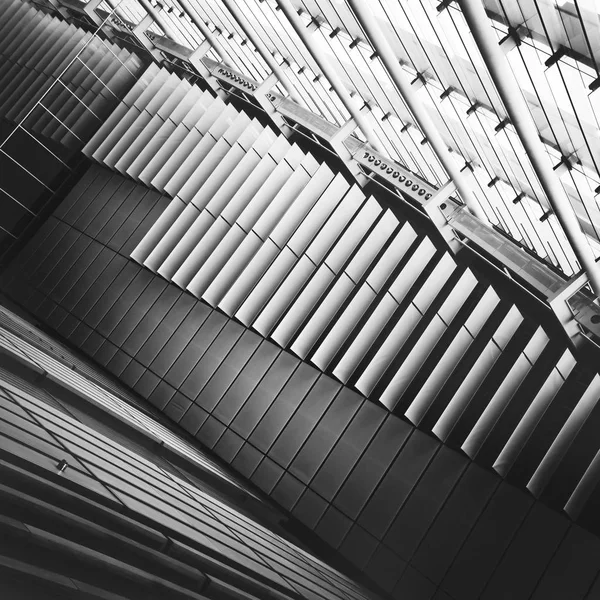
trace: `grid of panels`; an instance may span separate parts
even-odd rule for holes
[[[277,349],[263,343],[246,363],[244,382],[236,389],[253,388],[252,400],[245,402],[246,419],[234,421],[212,448],[271,495],[281,505],[396,598],[415,599],[444,593],[454,599],[495,598],[518,590],[540,600],[553,591],[591,600],[596,592],[600,542],[584,530],[446,446],[392,416]],[[153,459],[116,444],[33,396],[3,383],[0,420],[3,429],[2,446],[43,466],[48,457],[63,456],[69,464],[66,476],[195,541],[208,550],[227,556],[282,589],[293,589],[303,597],[357,597],[358,591],[345,578],[175,475]],[[263,458],[252,443],[267,444],[274,439],[273,452]],[[264,415],[251,436],[242,429]],[[40,358],[24,345],[22,351],[29,361]],[[202,430],[208,445],[214,424]],[[265,406],[265,399],[277,395],[278,401]],[[245,443],[233,430],[250,440]],[[238,368],[232,359],[229,368]]]
[[[406,225],[375,263],[369,265],[355,243],[372,227],[364,247],[372,257],[382,249],[375,241],[394,233],[390,214],[380,221],[385,231],[378,231],[380,210],[355,188],[341,188],[338,180],[333,208],[331,193],[312,187],[309,196],[306,178],[317,173],[318,166],[296,148],[208,94],[198,95],[187,82],[152,65],[86,148],[87,153],[122,172],[142,178],[149,166],[142,161],[147,148],[155,149],[154,140],[167,124],[173,132],[182,127],[182,139],[176,139],[168,156],[154,166],[152,184],[176,197],[133,253],[160,272],[165,262],[179,261],[161,273],[214,303],[231,304],[226,311],[300,355],[371,397],[421,423],[434,404],[440,406],[439,397],[449,372],[430,371],[432,362],[422,366],[422,360],[437,356],[445,341],[458,333],[453,320],[467,299],[477,299],[476,282],[468,272],[462,273],[447,255],[435,255],[426,241],[407,252],[415,233]],[[524,354],[505,371],[513,385],[501,385],[495,394],[483,395],[488,406],[470,397],[497,367],[503,348],[494,337],[488,343],[490,357],[472,364],[474,370],[442,409],[431,429],[443,439],[457,438],[472,457],[487,449],[491,459],[502,457],[502,440],[511,432],[502,421],[514,424],[526,416],[522,410],[509,409],[510,419],[504,415],[521,382],[527,380],[547,342],[543,332],[519,349]],[[86,308],[99,332],[84,339],[91,352],[125,315],[113,309],[98,322],[94,306]],[[369,273],[373,269],[376,281],[390,256],[395,261],[407,259],[395,281],[386,281],[383,299]],[[298,226],[298,213],[288,203],[304,193],[312,207],[293,236],[283,233]],[[247,240],[258,257],[257,243],[267,250],[265,268],[247,264]],[[420,394],[411,402],[420,377],[425,374],[436,393]],[[72,240],[65,241],[42,264],[42,270],[60,258]],[[110,198],[112,185],[107,185],[95,202],[95,212]],[[200,175],[207,159],[220,175],[216,180]],[[515,313],[501,325],[514,334],[521,318]],[[125,271],[116,293],[130,301]],[[130,331],[116,333],[108,353],[127,339]],[[234,258],[229,273],[222,260],[224,249]],[[260,214],[270,202],[278,208],[265,220]],[[478,328],[493,314],[484,305]],[[561,386],[561,377],[546,384],[553,393]],[[223,282],[205,285],[217,269]],[[346,322],[360,321],[348,338]],[[231,300],[230,283],[243,284]],[[152,257],[162,243],[163,233],[168,247]],[[77,226],[87,228],[90,210]],[[193,232],[191,242],[180,234],[186,229]],[[326,183],[332,180],[326,169],[320,170]],[[267,280],[274,293],[263,295]],[[282,161],[270,176],[271,162]],[[293,221],[277,220],[293,212]],[[207,211],[198,211],[203,197]],[[140,276],[141,285],[148,286],[147,277]],[[244,180],[243,193],[234,190]],[[326,337],[315,334],[325,326]],[[479,345],[484,344],[487,336],[480,336]],[[255,238],[247,237],[249,225]],[[264,244],[266,234],[273,247]],[[194,249],[186,258],[186,246]],[[330,289],[323,299],[323,286]],[[445,367],[456,371],[455,363]],[[322,228],[314,238],[314,228]]]
[[[153,219],[144,219],[160,196],[102,169],[91,169],[54,219],[25,252],[12,273],[31,271],[31,279],[15,278],[11,294],[287,508],[335,547],[362,564],[370,564],[356,548],[386,533],[403,502],[391,502],[389,493],[376,494],[386,477],[393,477],[389,467],[409,434],[439,453],[439,442],[414,431],[355,392],[126,259],[166,205],[164,197]],[[451,446],[462,446],[477,462],[490,466],[519,486],[525,486],[553,506],[564,506],[578,496],[588,521],[597,441],[591,434],[596,420],[599,379],[586,375],[574,363],[573,356],[556,345],[548,345],[545,335],[490,290],[479,289],[464,310],[465,320],[450,322],[450,333],[440,335],[437,319],[449,319],[448,307],[441,301],[416,330],[409,345],[419,367],[414,381],[402,377],[403,368],[410,368],[410,353],[400,355],[408,367],[401,367],[398,378],[387,380],[391,387],[405,385],[397,410]],[[397,280],[412,289],[410,305],[422,307],[418,292],[438,277],[419,277],[418,258],[427,260],[425,246],[400,263]],[[132,241],[109,225],[118,214],[120,226],[131,232],[124,215],[139,211],[140,193],[150,201],[133,222],[142,223]],[[48,248],[48,262],[35,267],[36,248]],[[371,451],[387,456],[381,467],[374,467]],[[377,286],[386,270],[373,271],[371,284]],[[468,284],[459,272],[452,283]],[[398,486],[395,475],[386,486]],[[45,291],[35,289],[40,280]],[[436,339],[444,342],[435,350]]]

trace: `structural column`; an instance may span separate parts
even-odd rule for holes
[[[570,243],[577,258],[589,277],[591,285],[596,296],[600,296],[600,267],[595,261],[593,254],[560,180],[554,172],[548,155],[540,139],[539,134],[525,100],[504,54],[498,44],[497,38],[491,26],[481,0],[459,0],[462,11],[514,127],[528,155],[537,176],[550,204]],[[351,5],[357,4],[356,0],[350,0]]]
[[[354,12],[361,26],[368,36],[369,41],[380,57],[390,77],[412,113],[416,121],[437,155],[441,163],[454,183],[461,197],[471,212],[484,222],[488,220],[465,177],[451,155],[446,144],[412,86],[408,76],[401,67],[399,61],[378,24],[368,3],[363,0],[347,0]]]
[[[132,29],[131,33],[138,41],[153,57],[159,63],[162,59],[159,49],[158,51],[152,42],[145,32],[155,21],[154,15],[148,14]]]
[[[290,0],[278,0],[278,4],[286,16],[288,20],[312,56],[319,68],[325,76],[359,128],[366,138],[368,142],[375,150],[384,151],[374,131],[362,112],[339,77],[335,69],[322,54],[318,44],[304,24],[298,15]]]

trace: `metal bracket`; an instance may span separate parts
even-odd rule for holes
[[[343,143],[345,139],[349,137],[357,128],[357,124],[353,118],[350,118],[343,124],[333,136],[329,139],[329,143],[339,156],[345,161],[351,158],[351,154]]]
[[[560,161],[555,165],[553,167],[554,172],[560,177],[570,171],[573,167],[571,158],[563,155],[561,155]]]
[[[278,112],[276,107],[273,103],[274,96],[269,92],[279,83],[279,79],[275,73],[271,73],[267,78],[260,83],[253,93],[253,97],[260,106],[268,115],[275,125],[281,132],[284,136],[288,137],[293,133],[293,129],[288,125],[284,117]]]
[[[590,281],[585,271],[581,271],[566,282],[565,285],[548,297],[548,301],[551,305],[555,302],[565,302]]]
[[[512,27],[508,27],[508,32],[506,36],[500,40],[499,45],[503,52],[507,54],[516,47],[521,44],[521,39],[518,30]]]
[[[273,87],[279,83],[279,80],[275,74],[276,73],[271,73],[267,78],[260,83],[254,93],[256,97],[256,95],[266,95],[270,92]]]
[[[227,93],[222,88],[218,80],[204,63],[202,59],[212,47],[211,43],[207,40],[204,40],[192,53],[187,60],[200,75],[217,96],[223,99],[227,98]]]
[[[306,26],[307,31],[312,32],[316,31],[320,28],[322,23],[318,17],[313,17],[309,23]]]
[[[355,158],[344,142],[356,130],[358,126],[354,118],[349,118],[328,141],[329,145],[342,161],[360,185],[366,185],[368,178],[364,173],[359,162]]]
[[[421,88],[427,84],[427,81],[423,74],[424,73],[417,72],[416,76],[411,82],[411,84],[415,90],[417,90]]]
[[[584,269],[565,283],[565,285],[552,295],[548,297],[548,304],[554,313],[572,342],[576,347],[580,346],[583,341],[578,321],[568,303],[568,300],[572,297],[584,286],[589,282],[589,277]]]
[[[207,40],[205,40],[193,51],[188,60],[195,66],[199,63],[201,63],[201,60],[211,48],[211,43]]]
[[[202,59],[211,48],[211,44],[205,39],[192,53],[187,60],[202,77],[208,82],[212,81],[211,88],[216,89],[217,84],[216,79],[212,74],[208,67],[204,63]]]
[[[423,208],[446,242],[453,253],[456,254],[463,246],[457,238],[454,230],[449,223],[446,216],[448,209],[448,200],[451,195],[457,192],[456,184],[451,179],[428,200],[423,203]]]
[[[153,18],[149,13],[132,29],[131,34],[152,56],[160,65],[163,61],[163,57],[160,51],[155,46],[149,37],[145,33],[148,28],[155,22]]]
[[[144,33],[146,29],[148,29],[154,22],[154,20],[150,14],[148,14],[133,28],[132,32],[136,37]]]
[[[564,46],[560,45],[557,50],[552,56],[546,60],[544,64],[548,68],[552,67],[560,60],[564,57],[568,55],[568,49]]]

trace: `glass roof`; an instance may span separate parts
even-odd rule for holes
[[[580,268],[543,191],[531,163],[511,123],[506,124],[507,114],[457,2],[430,0],[371,0],[369,5],[401,65],[413,83],[413,88],[470,184],[490,222],[570,276]],[[595,90],[600,58],[600,25],[597,2],[558,0],[484,0],[489,20],[518,82],[545,147],[595,256],[600,257],[600,170],[600,91]],[[346,0],[291,0],[308,34],[317,45],[320,57],[332,64],[344,85],[365,110],[368,122],[387,155],[438,186],[449,179],[444,169],[387,72]],[[307,108],[338,126],[351,116],[275,0],[182,0],[209,29],[229,66],[260,83],[271,71],[244,31],[260,39],[283,70]],[[122,16],[139,23],[150,3],[179,43],[194,49],[205,39],[178,0],[122,0],[118,8]],[[240,24],[229,7],[239,8],[247,23]],[[282,85],[276,90],[285,96]]]

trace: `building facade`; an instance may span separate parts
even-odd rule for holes
[[[2,291],[49,335],[5,311],[6,381],[29,381],[5,389],[6,457],[22,468],[11,493],[26,481],[24,471],[110,506],[168,537],[166,544],[117,563],[113,589],[91,574],[113,546],[88,546],[89,568],[75,561],[60,569],[42,549],[26,567],[27,544],[3,551],[14,586],[64,586],[76,594],[192,594],[209,598],[503,598],[595,598],[598,593],[598,439],[600,379],[596,368],[594,274],[580,269],[563,213],[547,198],[525,136],[509,122],[495,79],[457,4],[378,4],[368,17],[353,3],[158,4],[145,3],[36,5],[4,0],[2,53],[3,201],[6,205]],[[514,69],[531,46],[557,43],[540,33],[550,16],[576,13],[568,5],[546,8],[524,28],[486,5],[488,19]],[[11,500],[7,528],[10,540],[45,523]],[[555,54],[548,71],[592,60],[592,45]],[[578,164],[571,153],[568,167],[555,169],[567,195]],[[595,252],[593,228],[584,217],[571,198],[588,250]],[[393,68],[386,61],[390,49],[368,34],[380,28],[401,61]],[[33,401],[49,395],[67,418]],[[41,581],[27,583],[18,573],[36,566]],[[149,556],[165,576],[148,582]],[[127,556],[125,540],[110,539],[119,557]],[[549,131],[538,140],[552,157]]]

